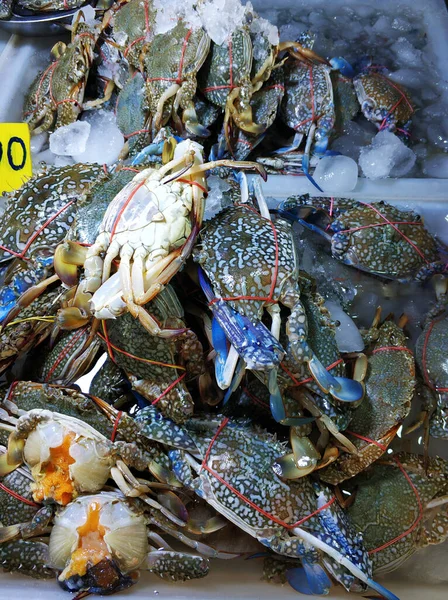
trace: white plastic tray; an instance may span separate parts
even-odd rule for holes
[[[179,584],[167,583],[152,575],[144,573],[140,582],[129,590],[115,595],[114,598],[132,598],[139,600],[153,598],[175,600],[227,600],[230,596],[238,600],[298,599],[306,597],[295,592],[288,586],[274,586],[261,582],[261,561],[256,560],[213,561],[210,575],[206,579]],[[359,179],[355,191],[347,195],[368,201],[379,199],[389,200],[402,206],[409,206],[422,213],[429,228],[437,233],[448,244],[448,205],[442,202],[448,200],[448,180],[422,179],[389,179],[378,182]],[[13,35],[1,53],[5,37],[0,38],[0,79],[2,83],[0,95],[0,122],[20,121],[24,93],[38,71],[46,65],[49,56],[45,54],[57,39],[23,39]],[[424,18],[429,39],[438,58],[439,71],[448,79],[448,14],[443,0],[424,0]],[[63,600],[71,597],[58,587],[55,581],[39,581],[0,572],[0,600],[23,597],[29,592],[35,600]],[[428,598],[432,600],[447,600],[447,584],[427,585],[403,580],[398,571],[382,582],[403,600],[420,600]],[[315,190],[304,177],[270,176],[265,186],[266,196],[282,199],[292,194],[309,193],[315,195]],[[296,7],[298,12],[311,10],[315,6],[324,6],[323,0],[276,0],[275,7]],[[354,594],[350,595],[335,587],[328,600],[356,598]],[[413,569],[419,556],[414,556],[401,570],[402,574]],[[380,8],[391,5],[391,0],[375,0],[374,4]],[[352,4],[351,0],[331,0],[332,6]],[[400,0],[397,4],[415,6],[414,0]],[[264,0],[253,0],[254,7],[267,4]],[[437,548],[431,548],[425,552],[438,552]]]

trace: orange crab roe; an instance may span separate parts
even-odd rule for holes
[[[34,486],[33,497],[36,502],[41,502],[45,499],[53,499],[60,504],[64,506],[74,499],[74,488],[70,473],[70,465],[76,461],[71,457],[69,452],[71,444],[75,437],[74,433],[70,432],[64,437],[63,442],[60,446],[54,448],[50,448],[50,458],[43,468],[39,480]]]
[[[64,578],[68,578],[74,575],[82,576],[86,574],[88,567],[93,566],[97,564],[106,558],[111,558],[108,548],[104,540],[104,535],[107,533],[108,529],[100,524],[100,518],[101,506],[98,502],[93,502],[89,505],[86,522],[76,529],[79,536],[78,547],[72,554],[70,563],[64,572]]]

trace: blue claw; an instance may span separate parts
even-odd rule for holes
[[[276,422],[283,424],[286,419],[286,414],[282,395],[280,389],[278,385],[277,374],[277,369],[273,369],[269,374],[268,386],[270,394],[270,407],[272,416]]]
[[[213,347],[216,352],[215,367],[215,373],[218,384],[218,386],[223,379],[224,371],[228,354],[228,345],[226,336],[224,331],[215,317],[212,318],[212,341]]]
[[[163,151],[164,141],[161,141],[157,143],[152,143],[144,148],[135,156],[131,162],[131,166],[136,166],[146,161],[149,156],[161,156]]]
[[[231,308],[227,302],[218,298],[211,307],[215,319],[224,332],[227,339],[234,347],[237,352],[245,362],[248,369],[263,370],[273,368],[279,365],[285,353],[281,345],[264,324],[259,321],[252,323],[250,319]],[[199,280],[206,297],[209,302],[215,299],[212,289],[202,269],[199,267]],[[219,349],[223,351],[222,339],[218,337]]]
[[[227,404],[227,403],[231,396],[233,394],[240,384],[244,375],[246,368],[246,364],[241,358],[238,362],[232,381],[224,397],[223,401],[223,405]]]
[[[317,563],[311,564],[304,560],[302,561],[303,567],[299,567],[286,571],[286,577],[289,585],[299,592],[308,595],[324,595],[328,594],[331,587],[331,581],[321,566]]]
[[[386,600],[400,600],[397,596],[387,589],[380,584],[371,579],[368,579],[367,582],[370,588],[371,588],[380,594]]]
[[[302,168],[303,172],[307,178],[312,184],[314,186],[322,193],[324,193],[323,189],[319,186],[309,172],[309,157],[306,153],[303,157],[302,162]]]
[[[338,70],[342,75],[351,79],[355,76],[355,71],[351,64],[342,57],[333,57],[329,62],[334,70]]]
[[[325,393],[329,393],[336,399],[342,402],[355,402],[362,399],[364,392],[364,388],[362,384],[355,380],[342,377],[335,377],[329,373],[318,359],[314,357],[309,361],[308,365],[311,373],[317,384],[322,388]]]

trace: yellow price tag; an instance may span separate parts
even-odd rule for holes
[[[24,182],[32,176],[32,167],[30,151],[30,134],[28,124],[22,123],[0,123],[0,193],[16,190],[22,186]]]

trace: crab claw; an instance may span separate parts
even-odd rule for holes
[[[70,330],[77,329],[85,325],[89,322],[89,316],[83,309],[76,307],[68,307],[70,308],[65,308],[58,311],[56,319],[56,323],[61,329],[66,330]]]
[[[330,579],[321,566],[317,563],[312,564],[302,558],[302,567],[299,567],[286,571],[286,578],[290,586],[295,590],[306,595],[324,595],[328,594],[332,584]]]
[[[351,64],[342,57],[334,57],[329,61],[333,70],[337,70],[344,76],[352,79],[355,75],[355,71]]]
[[[354,380],[342,377],[335,377],[328,372],[317,358],[313,357],[308,364],[309,369],[316,382],[325,393],[330,393],[336,399],[342,402],[356,402],[362,399],[364,395],[364,387],[362,383]]]
[[[199,281],[208,301],[212,303],[211,309],[216,320],[215,331],[218,347],[218,354],[222,353],[221,361],[223,359],[224,353],[227,360],[227,350],[224,338],[217,326],[224,332],[225,336],[250,369],[257,370],[264,370],[278,367],[285,353],[281,345],[264,324],[259,321],[252,323],[250,319],[231,308],[225,300],[215,298],[210,284],[201,268],[198,268]]]
[[[56,248],[54,258],[54,268],[56,273],[64,284],[71,287],[77,284],[78,280],[78,271],[77,267],[84,264],[88,248],[71,241],[67,241],[60,244]]]

